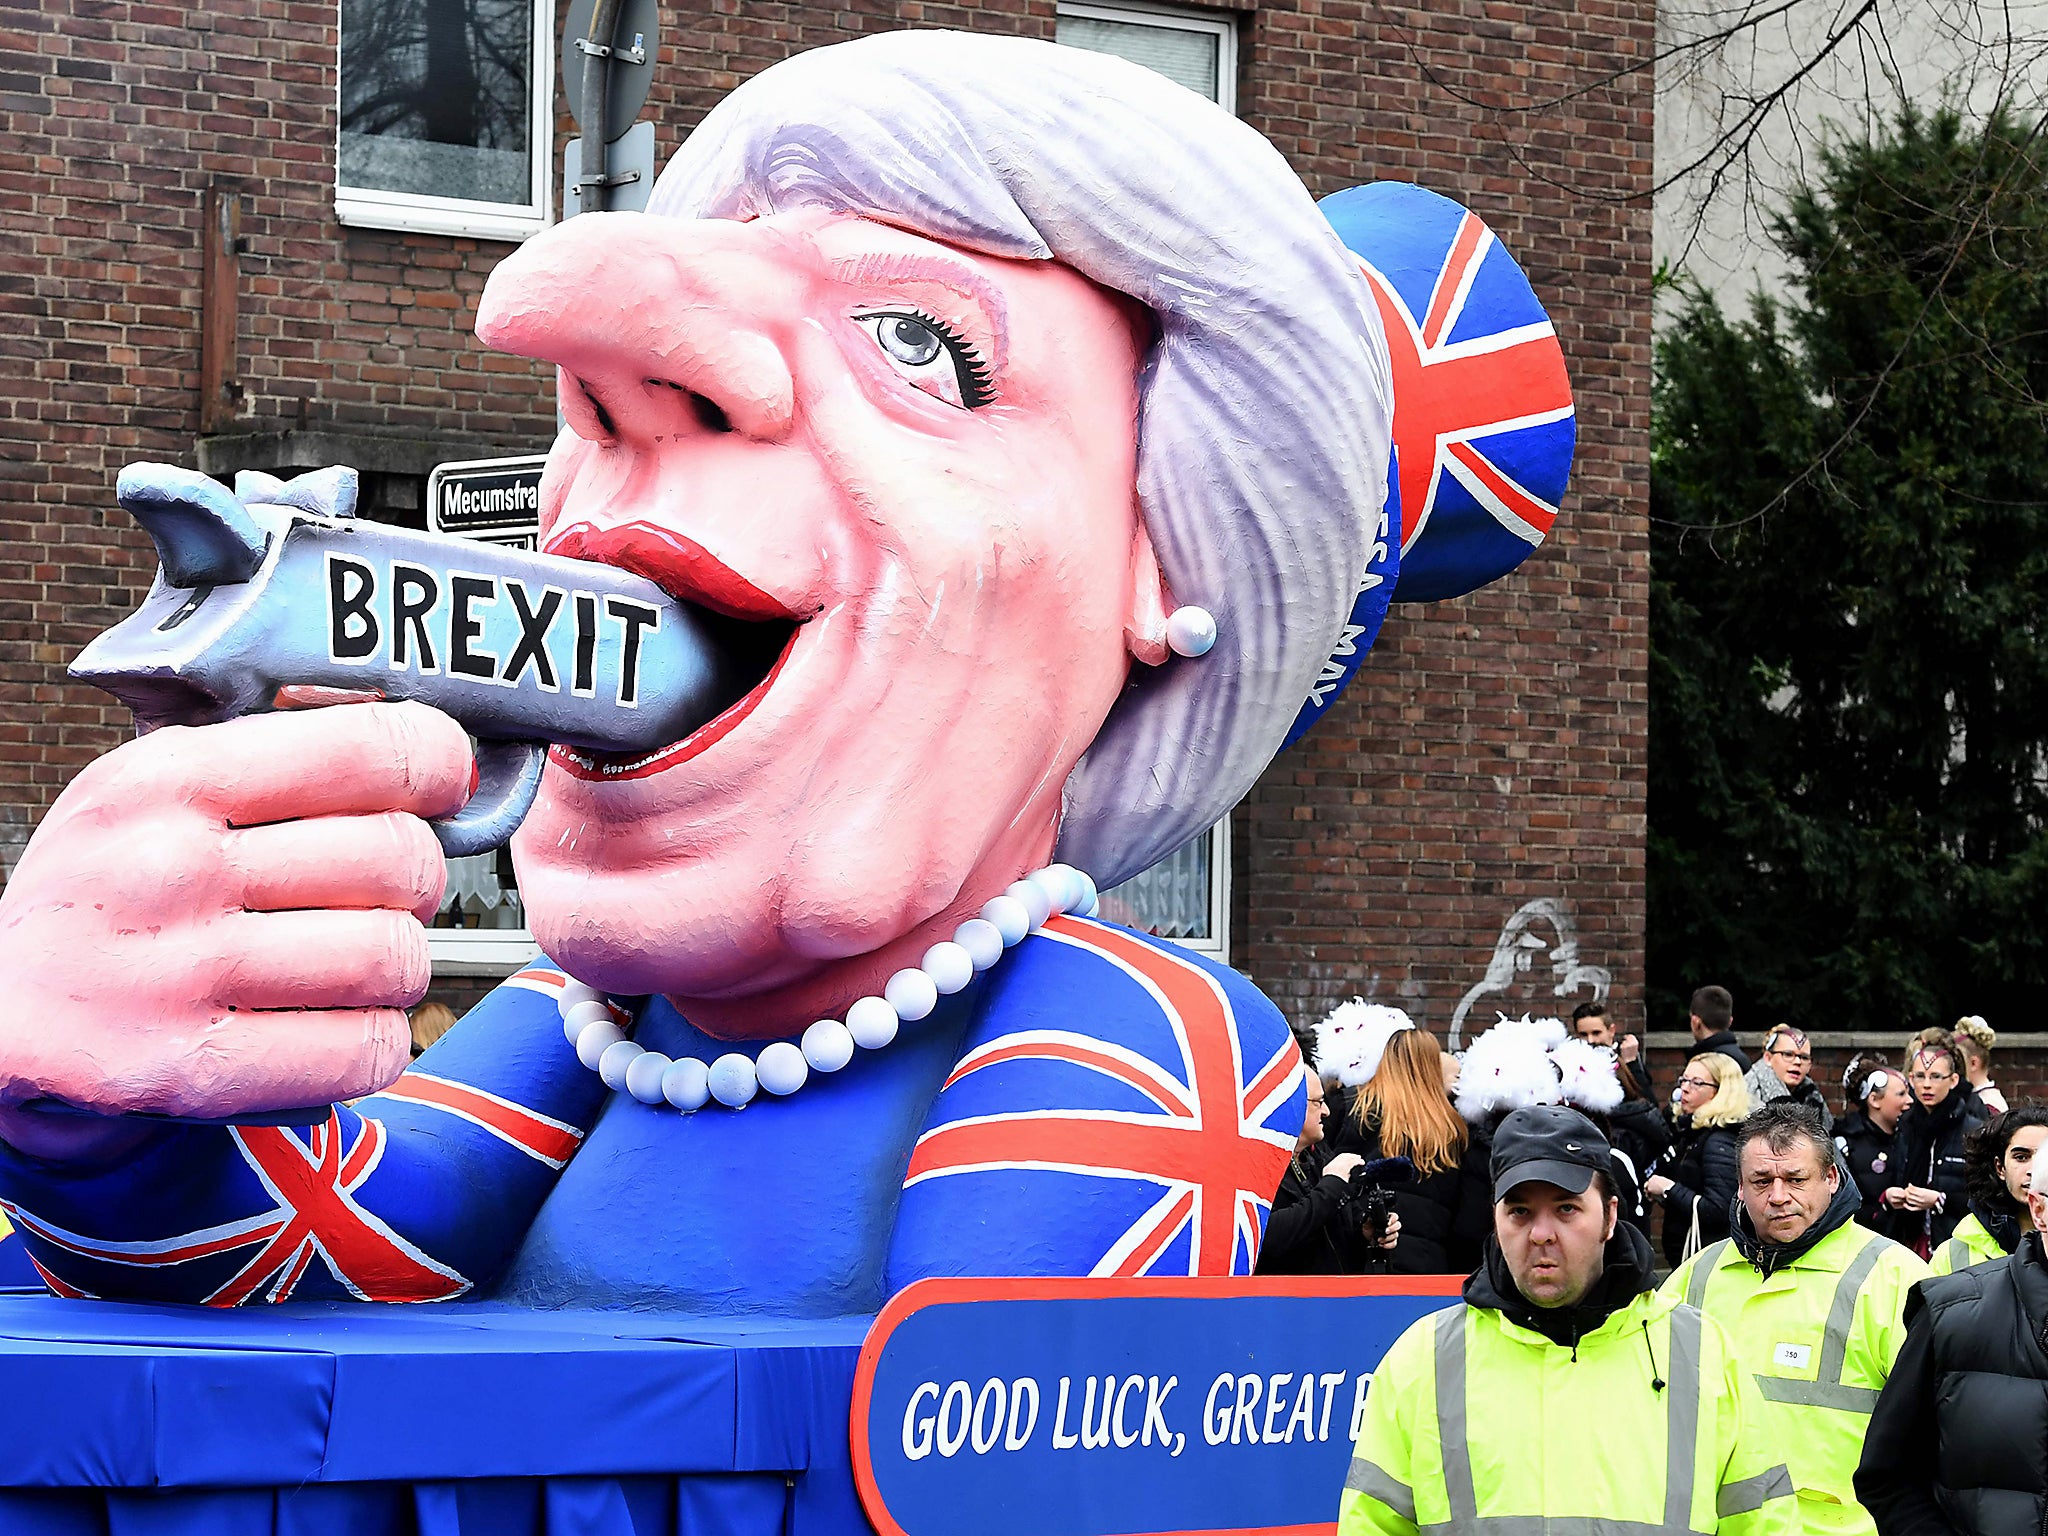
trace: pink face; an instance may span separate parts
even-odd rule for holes
[[[477,320],[485,343],[557,362],[566,421],[543,484],[544,547],[632,568],[678,595],[739,618],[796,625],[762,630],[766,681],[717,720],[648,761],[597,764],[557,751],[514,849],[533,930],[551,957],[594,985],[676,997],[704,1028],[736,1036],[797,1028],[878,982],[1052,851],[1063,784],[1121,690],[1132,658],[1162,660],[1164,590],[1135,505],[1136,373],[1149,339],[1140,311],[1057,263],[996,261],[852,216],[804,210],[745,223],[581,216],[531,241],[494,272]]]

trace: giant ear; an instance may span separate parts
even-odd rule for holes
[[[1126,647],[1133,658],[1149,666],[1162,665],[1169,653],[1165,620],[1175,606],[1142,516],[1134,518],[1125,625]]]

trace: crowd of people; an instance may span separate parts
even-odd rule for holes
[[[2036,1224],[2048,1215],[2048,1103],[2007,1103],[1990,1076],[1991,1029],[1976,1017],[1905,1041],[1901,1067],[1872,1054],[1850,1062],[1839,1112],[1814,1076],[1812,1042],[1787,1024],[1766,1031],[1752,1062],[1735,1035],[1730,994],[1707,986],[1691,1002],[1692,1045],[1662,1097],[1636,1038],[1618,1034],[1604,1007],[1583,1005],[1572,1020],[1503,1019],[1454,1059],[1398,1010],[1354,1001],[1300,1037],[1317,1086],[1287,1182],[1275,1200],[1260,1269],[1270,1273],[1464,1273],[1463,1304],[1419,1321],[1389,1350],[1373,1376],[1342,1501],[1341,1536],[1492,1529],[1935,1535],[2048,1531],[2048,1261]]]

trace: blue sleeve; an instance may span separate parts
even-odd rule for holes
[[[911,1156],[890,1255],[889,1289],[934,1275],[1036,1276],[1249,1274],[1254,1264],[1270,1203],[1286,1170],[1306,1110],[1306,1075],[1283,1016],[1246,979],[1191,952],[1103,923],[1063,916],[1016,948],[990,979],[989,993]]]
[[[599,1111],[607,1092],[566,1042],[557,1005],[561,973],[537,966],[502,984],[383,1094],[330,1109],[325,1122],[306,1128],[168,1126],[112,1164],[81,1168],[45,1163],[0,1146],[0,1199],[52,1290],[62,1294],[230,1305],[297,1298],[439,1301],[485,1285],[503,1267]]]

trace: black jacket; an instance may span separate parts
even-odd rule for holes
[[[1958,1089],[1931,1112],[1916,1101],[1905,1111],[1895,1133],[1889,1163],[1892,1186],[1914,1185],[1937,1190],[1947,1197],[1943,1208],[1936,1212],[1892,1211],[1887,1234],[1926,1257],[1949,1238],[1967,1211],[1967,1185],[1963,1144],[1967,1132],[1982,1122],[1975,1115],[1976,1100]]]
[[[1272,1203],[1256,1267],[1256,1273],[1290,1275],[1355,1273],[1356,1242],[1347,1241],[1340,1235],[1341,1205],[1348,1181],[1322,1172],[1332,1155],[1326,1142],[1294,1156]]]
[[[1881,1203],[1883,1191],[1894,1184],[1890,1163],[1893,1135],[1874,1126],[1865,1111],[1857,1109],[1838,1120],[1835,1127],[1836,1146],[1850,1169],[1862,1199],[1862,1207],[1856,1220],[1883,1233],[1889,1230],[1891,1214]]]
[[[1638,1099],[1625,1099],[1623,1103],[1607,1115],[1611,1145],[1624,1152],[1639,1171],[1646,1174],[1673,1142],[1670,1124],[1655,1106]]]
[[[1906,1304],[1907,1337],[1869,1422],[1855,1484],[1857,1497],[1872,1514],[1880,1536],[2037,1536],[2048,1524],[2048,1349],[2048,1272],[2039,1234],[2028,1234],[2012,1256],[1917,1285]]]
[[[1672,1146],[1657,1171],[1675,1181],[1664,1199],[1663,1247],[1668,1263],[1681,1263],[1696,1205],[1702,1246],[1729,1236],[1732,1207],[1739,1188],[1739,1147],[1733,1127],[1694,1128],[1687,1119],[1675,1126]]]
[[[1727,1056],[1735,1062],[1743,1074],[1747,1074],[1752,1064],[1746,1054],[1742,1051],[1732,1030],[1721,1030],[1695,1042],[1686,1052],[1685,1059],[1689,1061],[1702,1054],[1716,1052]]]
[[[1414,1183],[1394,1189],[1394,1209],[1402,1224],[1397,1245],[1392,1251],[1367,1251],[1360,1237],[1353,1269],[1396,1274],[1468,1274],[1478,1262],[1480,1246],[1492,1226],[1492,1203],[1488,1169],[1491,1145],[1475,1133],[1468,1141],[1457,1167],[1419,1176]],[[1327,1139],[1332,1154],[1355,1152],[1368,1162],[1384,1157],[1377,1124],[1361,1125],[1349,1114]]]

